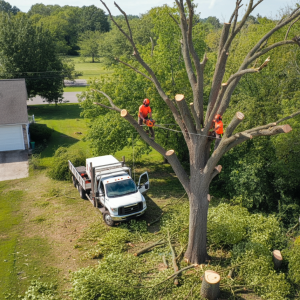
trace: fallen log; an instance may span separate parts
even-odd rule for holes
[[[171,239],[169,234],[169,230],[168,233],[168,239],[172,255],[172,259],[174,271],[175,273],[178,272],[178,266],[176,261],[176,257],[174,249],[171,243]],[[178,280],[179,279],[175,278],[174,283],[176,285],[178,285]]]

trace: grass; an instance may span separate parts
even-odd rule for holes
[[[83,86],[79,86],[77,87],[64,87],[64,92],[82,92],[87,90],[87,88]]]
[[[54,104],[47,105],[29,106],[29,114],[34,114],[37,123],[46,124],[48,127],[53,129],[52,135],[44,150],[41,152],[41,166],[48,166],[56,149],[61,146],[68,146],[75,149],[82,149],[89,157],[90,151],[87,143],[82,140],[86,133],[87,133],[88,127],[87,121],[80,117],[81,109],[78,104],[64,104],[54,105]]]
[[[99,77],[102,75],[111,74],[113,70],[109,70],[100,62],[94,62],[93,64],[91,58],[85,58],[85,61],[81,61],[79,56],[68,56],[68,58],[72,59],[75,63],[75,70],[82,73],[82,76],[77,77],[80,79],[87,79],[95,77]]]

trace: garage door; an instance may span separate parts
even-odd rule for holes
[[[0,151],[19,150],[23,150],[25,149],[23,137],[22,126],[20,125],[13,125],[11,126],[0,126]]]

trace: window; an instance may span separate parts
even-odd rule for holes
[[[110,197],[117,197],[126,195],[138,192],[135,184],[132,179],[129,179],[127,180],[118,181],[106,184],[106,188],[107,196]]]

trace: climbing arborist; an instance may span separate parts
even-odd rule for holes
[[[214,128],[216,140],[215,143],[214,150],[216,150],[221,140],[223,133],[223,127],[222,116],[220,114],[216,114],[214,120],[213,119],[214,125],[215,128]]]
[[[151,120],[152,118],[152,111],[150,107],[150,100],[146,98],[146,99],[143,100],[143,104],[139,107],[138,122],[141,127],[144,124],[142,123],[146,123],[146,120],[149,119],[148,116],[148,114]],[[148,135],[150,130],[151,136],[150,138],[154,140],[154,131],[152,127],[147,127],[150,129],[145,132],[147,132]]]

